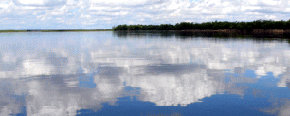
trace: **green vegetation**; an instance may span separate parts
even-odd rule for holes
[[[28,32],[25,30],[0,30],[0,34],[2,32]]]
[[[153,25],[119,25],[115,27],[113,27],[113,30],[209,30],[228,29],[247,30],[252,31],[250,30],[257,29],[290,29],[290,20],[286,21],[282,21],[262,20],[255,20],[257,21],[247,22],[226,22],[228,21],[220,22],[216,21],[214,22],[196,23],[188,22],[184,22],[178,23],[174,25],[169,24]]]
[[[0,34],[2,32],[66,32],[81,31],[110,31],[113,29],[56,29],[46,30],[37,29],[33,30],[0,30]]]

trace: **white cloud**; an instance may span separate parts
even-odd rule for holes
[[[0,17],[6,17],[0,20],[1,29],[16,28],[110,28],[115,25],[122,24],[150,24],[171,23],[175,23],[183,21],[201,22],[218,20],[235,21],[247,21],[261,19],[288,20],[290,12],[289,0],[266,0],[262,1],[258,0],[241,0],[237,1],[229,0],[199,0],[195,1],[185,0],[112,0],[5,0],[0,2]],[[19,20],[23,21],[25,23],[19,23]]]
[[[18,5],[33,6],[55,6],[62,5],[67,1],[65,0],[13,0],[14,3]]]

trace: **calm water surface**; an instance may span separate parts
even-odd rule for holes
[[[58,32],[0,33],[0,115],[41,116],[72,116],[76,115],[83,116],[87,115],[118,116],[180,116],[195,115],[206,116],[221,115],[244,116],[257,115],[261,116],[266,115],[290,116],[290,44],[284,40],[274,41],[259,41],[255,39],[247,38],[240,39],[234,38],[217,38],[182,36],[174,34],[142,33],[117,33],[109,32]]]

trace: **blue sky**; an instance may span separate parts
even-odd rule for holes
[[[152,24],[169,23],[173,24],[184,21],[192,22],[221,21],[249,21],[261,19],[282,20],[286,20],[290,19],[290,0],[0,0],[0,29],[71,29],[80,28],[84,29],[97,28],[110,28],[113,26],[120,24]]]

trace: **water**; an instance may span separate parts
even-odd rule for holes
[[[34,116],[50,115],[55,116],[92,115],[135,116],[139,115],[146,116],[177,116],[198,115],[205,116],[222,115],[242,116],[257,115],[271,115],[290,116],[290,44],[283,40],[274,40],[246,38],[232,38],[198,37],[168,33],[117,33],[109,32],[56,32],[0,33],[0,115]]]

